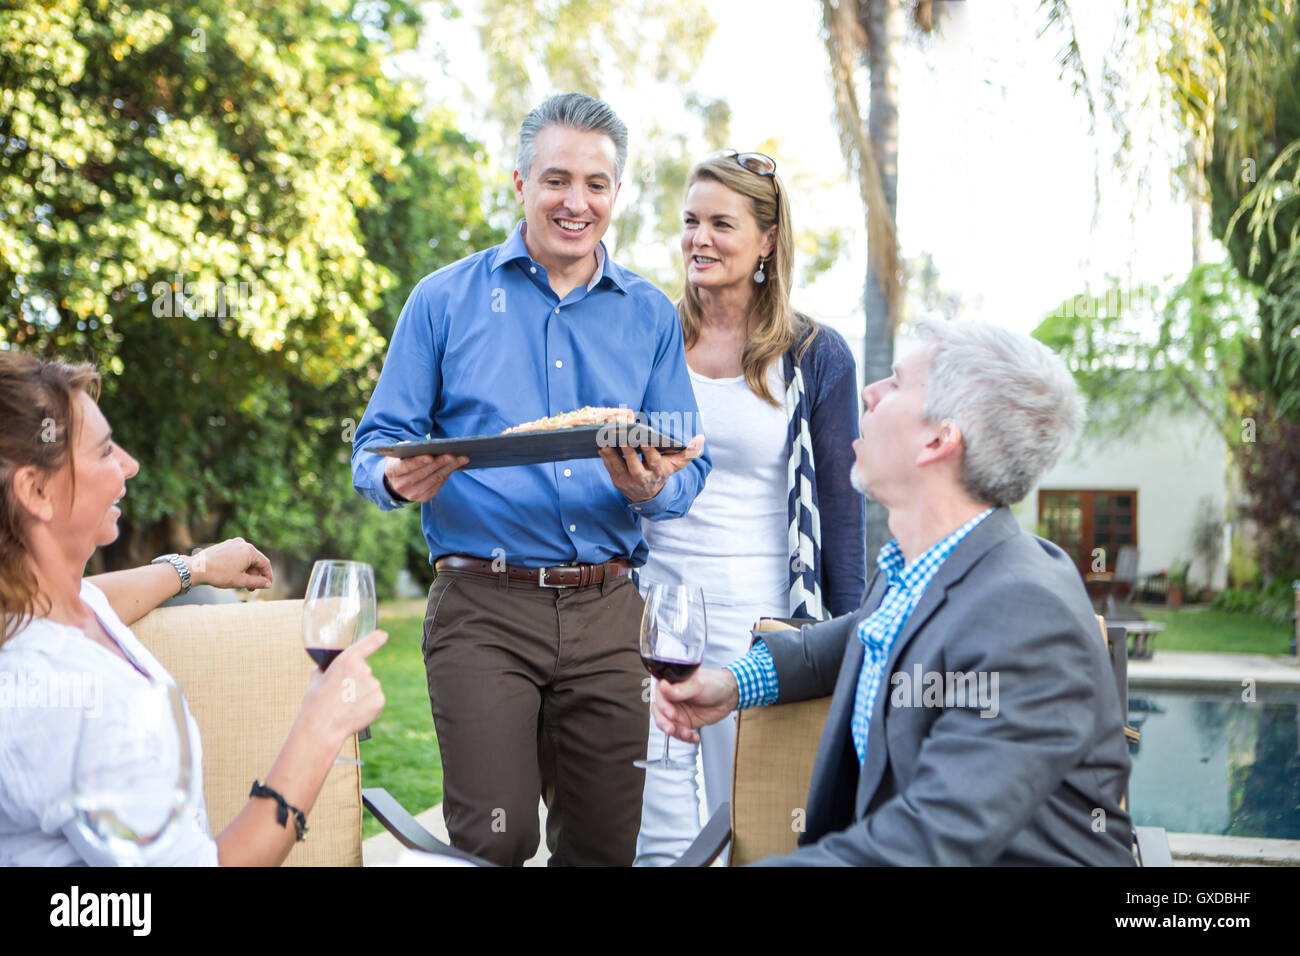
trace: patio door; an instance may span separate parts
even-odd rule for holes
[[[1094,549],[1104,549],[1105,569],[1112,572],[1121,545],[1138,546],[1137,531],[1137,491],[1133,489],[1111,490],[1084,490],[1040,489],[1038,495],[1039,533],[1062,548],[1073,559],[1082,576],[1093,571]]]

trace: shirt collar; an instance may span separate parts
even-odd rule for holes
[[[521,219],[506,241],[498,247],[490,267],[495,271],[508,262],[522,260],[530,264],[535,264],[529,255],[524,239],[526,228],[526,221]],[[597,243],[595,251],[597,266],[593,275],[585,287],[588,291],[593,290],[606,276],[620,292],[626,293],[625,280],[620,269],[608,256],[603,240]]]
[[[905,564],[904,556],[897,539],[893,539],[880,549],[877,560],[878,567],[885,575],[888,586],[901,586],[911,589],[926,585],[951,552],[968,534],[996,509],[988,508],[939,541],[910,564]]]
[[[591,279],[587,285],[589,291],[594,288],[604,276],[607,258],[605,249],[602,241],[598,243],[595,252],[597,263],[596,269]]]

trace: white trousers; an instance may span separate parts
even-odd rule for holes
[[[635,866],[661,866],[671,864],[685,852],[704,824],[723,803],[729,802],[735,739],[736,716],[734,712],[718,723],[700,729],[700,746],[673,739],[670,743],[670,758],[696,765],[697,752],[703,765],[704,817],[700,815],[699,774],[695,771],[681,771],[653,768],[646,770],[641,828],[638,836]],[[750,650],[752,625],[762,616],[784,617],[789,615],[785,596],[766,604],[716,605],[706,603],[708,637],[702,666],[718,669],[745,655]],[[650,759],[662,758],[665,738],[651,717],[647,752]]]

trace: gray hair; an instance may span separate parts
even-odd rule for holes
[[[616,148],[616,169],[615,184],[620,183],[627,156],[627,128],[610,106],[602,100],[580,93],[572,92],[551,96],[531,111],[524,120],[520,129],[516,168],[522,177],[526,179],[535,157],[534,139],[537,133],[548,126],[557,125],[572,128],[582,132],[598,132],[609,136]]]
[[[964,452],[960,477],[965,490],[976,500],[1001,507],[1019,502],[1073,441],[1083,420],[1084,406],[1075,381],[1064,362],[1046,346],[1030,337],[977,321],[944,322],[921,320],[917,329],[933,342],[923,415],[929,422],[955,421],[963,436]]]

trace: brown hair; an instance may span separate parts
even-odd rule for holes
[[[794,242],[789,201],[785,184],[776,176],[760,175],[739,164],[732,156],[715,156],[700,162],[692,169],[687,182],[687,189],[702,179],[714,180],[746,198],[761,232],[765,233],[775,224],[777,231],[773,252],[765,261],[765,282],[755,285],[750,311],[758,320],[755,330],[747,339],[742,355],[742,364],[747,385],[756,396],[778,407],[782,404],[769,393],[765,373],[772,360],[786,352],[797,342],[796,360],[801,359],[817,333],[818,327],[812,320],[794,311],[790,303]],[[697,291],[688,281],[677,305],[687,349],[698,340],[702,319],[702,309]]]
[[[0,458],[0,646],[37,614],[38,583],[30,566],[24,532],[28,516],[14,495],[13,482],[18,469],[32,465],[51,475],[71,462],[77,429],[75,392],[83,391],[98,400],[101,376],[88,364],[73,365],[10,351],[0,351]]]

